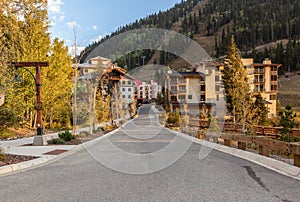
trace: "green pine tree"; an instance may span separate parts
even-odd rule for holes
[[[250,119],[249,115],[251,103],[250,94],[250,88],[248,83],[247,74],[246,70],[243,65],[236,46],[234,41],[234,37],[232,35],[229,45],[227,49],[227,54],[224,65],[224,70],[222,71],[223,85],[224,83],[225,92],[227,107],[228,112],[232,114],[233,118],[233,122],[241,125],[245,125],[248,119]]]

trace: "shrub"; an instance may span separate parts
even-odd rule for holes
[[[0,149],[0,161],[4,161],[6,159],[4,153],[3,155],[3,151],[1,147]]]
[[[62,139],[60,138],[56,138],[52,140],[51,139],[50,143],[55,144],[63,144],[66,142]]]
[[[65,131],[65,132],[59,134],[59,138],[63,139],[65,141],[70,141],[76,138],[75,137],[75,136],[70,133],[69,131]]]
[[[91,134],[87,131],[81,131],[79,134],[80,137],[86,137],[90,135]]]
[[[178,127],[180,126],[182,122],[179,112],[175,111],[176,112],[170,112],[167,120],[168,123]]]
[[[103,127],[98,127],[95,132],[100,132],[104,131]]]
[[[109,124],[108,124],[104,126],[103,129],[105,131],[112,130],[113,128],[113,126]]]
[[[287,142],[300,142],[300,138],[298,137],[292,136],[294,135],[285,134],[281,136],[281,140]]]

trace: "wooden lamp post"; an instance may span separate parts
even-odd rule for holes
[[[36,103],[35,108],[37,111],[37,124],[36,122],[37,128],[37,136],[35,136],[33,144],[36,145],[47,145],[47,141],[46,140],[44,136],[43,138],[43,128],[42,109],[43,109],[42,104],[42,80],[41,67],[44,67],[49,66],[49,62],[15,62],[11,64],[16,68],[22,68],[29,72],[35,81],[36,89]],[[34,76],[32,72],[26,68],[24,67],[35,67],[36,69],[36,76]]]

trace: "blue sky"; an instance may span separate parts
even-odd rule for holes
[[[141,18],[159,11],[160,10],[164,11],[178,3],[182,0],[48,0],[48,5],[49,17],[51,25],[51,36],[66,40],[65,41],[68,46],[72,46],[74,43],[74,37],[73,26],[75,27],[77,38],[77,45],[80,47],[84,47],[96,40],[116,30],[120,26],[133,22],[137,19]]]

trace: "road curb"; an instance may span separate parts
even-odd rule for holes
[[[244,159],[259,165],[274,171],[281,174],[291,177],[295,179],[300,180],[300,168],[297,167],[278,160],[267,157],[250,152],[218,144],[204,140],[199,139],[180,132],[174,131],[181,136],[194,142],[212,148],[210,149],[215,149],[224,153],[226,153],[236,157]]]
[[[8,165],[0,167],[0,175],[9,173],[17,171],[22,170],[39,165],[49,161],[57,157],[58,156],[42,156],[44,157],[39,157],[39,158],[23,162],[18,163],[16,164]]]

